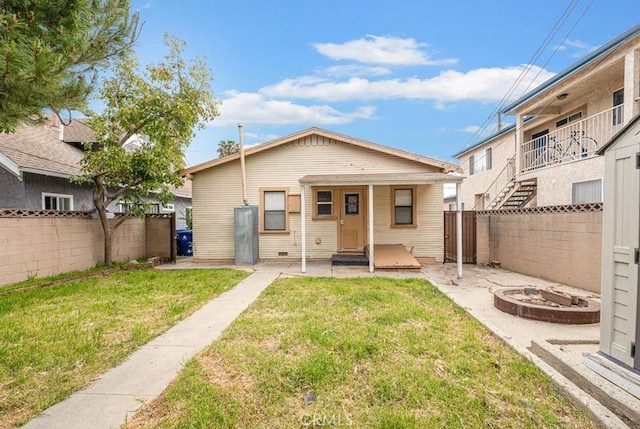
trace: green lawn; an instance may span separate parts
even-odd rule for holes
[[[508,347],[426,281],[383,279],[297,279],[278,280],[214,343],[190,362],[163,395],[146,406],[126,427],[195,428],[298,428],[303,427],[418,428],[446,427],[459,428],[583,428],[596,427],[584,411],[576,409],[556,391],[551,381],[535,366]]]
[[[24,423],[31,417],[86,385],[105,371],[117,365],[135,350],[193,312],[207,301],[238,283],[248,273],[232,270],[189,270],[161,271],[150,269],[121,271],[111,275],[72,281],[66,284],[14,293],[0,297],[0,428],[8,428]],[[0,289],[0,292],[21,286],[15,285]],[[38,281],[33,280],[24,284],[37,285]]]

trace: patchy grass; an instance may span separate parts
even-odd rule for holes
[[[214,343],[190,362],[163,395],[150,403],[127,425],[129,429],[144,427],[175,428],[294,428],[305,427],[412,428],[445,427],[472,428],[581,428],[596,427],[584,412],[575,408],[556,391],[550,379],[531,363],[516,353],[428,283],[420,280],[368,279],[305,279],[278,280]]]
[[[246,276],[244,272],[232,270],[189,270],[161,271],[149,269],[118,272],[112,275],[77,280],[61,285],[15,293],[0,298],[0,429],[22,424],[30,417],[86,385],[102,373],[123,361],[130,353],[193,312],[208,300],[233,286]]]

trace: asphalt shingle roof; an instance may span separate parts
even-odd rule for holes
[[[46,123],[42,125],[32,126],[20,125],[13,134],[0,133],[0,152],[8,158],[22,170],[27,169],[71,176],[80,173],[79,163],[83,156],[83,151],[59,140],[60,130],[58,126]]]

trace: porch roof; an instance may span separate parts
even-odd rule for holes
[[[315,185],[402,185],[411,184],[422,185],[440,183],[462,183],[464,176],[453,175],[442,173],[366,173],[364,174],[351,174],[311,175],[306,175],[299,179],[300,184]]]

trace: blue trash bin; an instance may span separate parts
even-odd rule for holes
[[[176,229],[177,241],[177,254],[180,256],[190,256],[193,254],[192,245],[192,230],[186,229]]]

